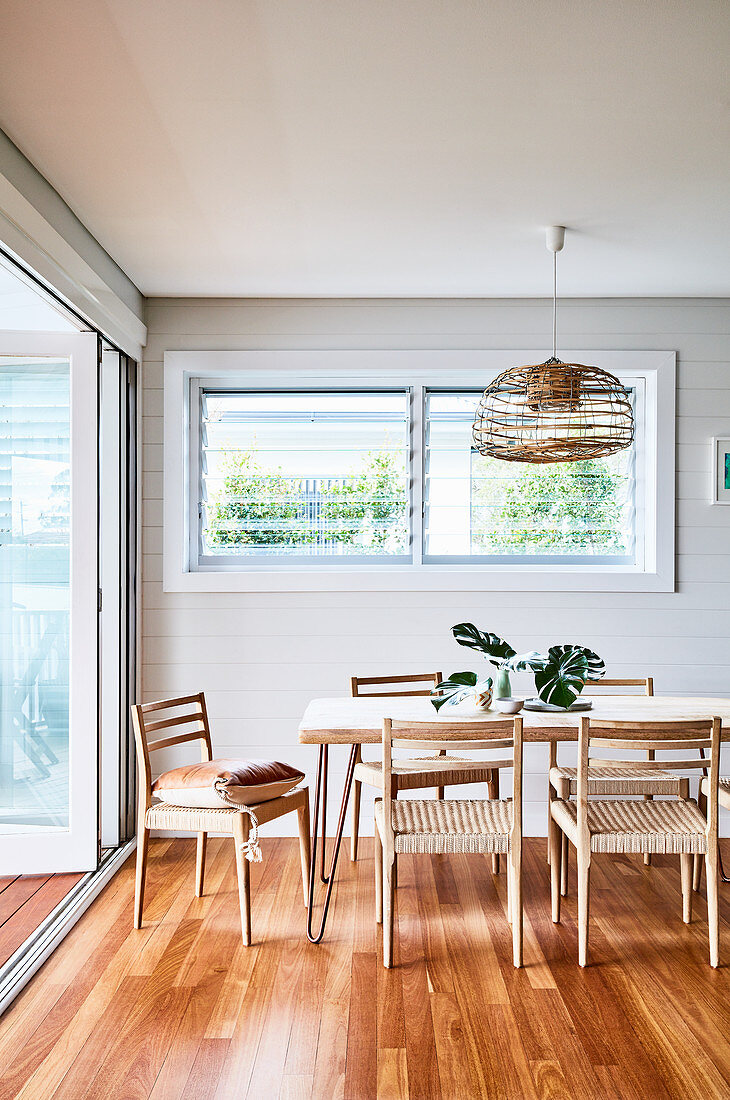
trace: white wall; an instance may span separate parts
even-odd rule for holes
[[[560,305],[560,348],[657,349],[678,351],[677,500],[677,593],[664,595],[475,593],[227,594],[164,594],[162,588],[163,352],[169,349],[370,348],[521,348],[549,346],[550,305],[536,300],[221,300],[151,299],[148,308],[149,339],[144,360],[143,537],[143,687],[145,700],[202,689],[207,693],[216,754],[268,756],[302,765],[314,780],[316,749],[297,745],[296,726],[306,704],[312,697],[345,694],[349,675],[479,667],[451,638],[450,625],[466,619],[508,638],[518,651],[570,640],[583,643],[602,654],[612,675],[653,675],[658,694],[730,694],[730,507],[709,506],[711,436],[730,435],[730,303],[726,300],[574,300]],[[528,835],[544,835],[547,748],[531,745],[526,754],[526,826]],[[331,810],[333,819],[347,750],[332,750]],[[364,797],[363,829],[371,833],[371,797]]]

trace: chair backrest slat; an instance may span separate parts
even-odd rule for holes
[[[393,735],[401,740],[438,740],[450,742],[473,739],[478,740],[480,735],[484,735],[485,740],[491,740],[500,736],[507,741],[512,742],[513,724],[511,717],[475,720],[469,719],[461,721],[445,719],[430,721],[412,721],[401,719],[392,719]]]
[[[351,697],[395,697],[430,696],[433,687],[437,686],[444,678],[440,672],[382,676],[374,677],[351,677],[350,681]],[[425,688],[417,687],[406,689],[387,690],[387,688],[396,685],[421,684],[426,683],[431,686]],[[362,688],[374,688],[363,692]]]
[[[692,749],[697,751],[710,747],[709,740],[701,737],[697,739],[690,738],[679,740],[651,740],[651,734],[647,734],[648,739],[642,739],[633,747],[636,748],[657,751],[670,751],[674,750],[685,751]],[[591,747],[626,749],[628,739],[596,737],[591,734]]]
[[[147,742],[147,751],[151,752],[187,742],[205,740],[201,730],[197,730],[181,735],[179,734]]]
[[[666,771],[690,769],[707,769],[707,759],[693,759],[681,758],[677,760],[618,760],[622,771]],[[589,768],[617,767],[617,758],[600,758],[589,755]],[[701,747],[710,747],[711,742],[704,742]],[[690,743],[696,748],[697,742]]]
[[[147,713],[160,710],[166,710],[193,703],[199,702],[201,698],[201,693],[198,694],[168,699],[153,701],[139,705],[143,713]]]
[[[157,721],[151,722],[145,721],[145,731],[147,735],[154,732],[179,726],[196,723],[199,729],[203,730],[202,717],[202,712],[197,709],[194,713],[181,715]]]
[[[704,720],[695,719],[682,721],[669,720],[655,721],[642,721],[599,719],[590,719],[591,740],[598,742],[606,739],[602,736],[603,732],[610,732],[610,739],[620,742],[637,741],[636,748],[660,747],[659,742],[675,742],[682,745],[692,740],[709,742],[711,718]],[[657,742],[652,747],[649,742]]]
[[[448,751],[485,751],[494,749],[511,748],[513,743],[512,738],[499,740],[470,740],[456,741],[450,740],[442,741],[435,739],[414,740],[409,738],[394,738],[392,742],[394,749],[407,749],[417,751],[427,751],[444,749]]]
[[[642,687],[644,690],[643,694],[650,697],[654,695],[653,688],[653,677],[635,677],[633,678],[603,678],[599,680],[587,680],[585,682],[582,694],[586,695],[597,694],[621,694],[618,692],[605,692],[601,690],[606,688],[625,687]]]

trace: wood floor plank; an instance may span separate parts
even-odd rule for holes
[[[212,1039],[204,1038],[201,1043],[183,1091],[181,1095],[181,1100],[213,1100],[224,1062],[231,1042],[226,1039]],[[174,1100],[170,1095],[169,1100]]]
[[[215,1095],[217,1100],[239,1100],[247,1095],[255,1070],[258,1081],[280,1057],[279,1079],[282,1075],[291,1024],[291,1003],[293,988],[279,988],[277,977],[281,961],[287,945],[286,935],[290,928],[290,918],[292,874],[298,854],[293,845],[280,844],[287,856],[271,909],[268,927],[269,936],[264,938],[254,897],[252,904],[252,924],[254,943],[248,950],[256,950],[257,954],[250,978],[247,991],[230,1043]],[[285,1034],[283,1053],[275,1049],[270,1037],[263,1037],[264,1026],[268,1018],[275,1023],[277,1041]],[[293,957],[290,953],[287,957],[286,970],[282,972],[291,981],[290,971]],[[281,998],[275,1002],[285,1017],[280,1019],[277,1010],[272,1013],[273,997]],[[303,944],[297,943],[297,947],[303,950]],[[271,1088],[271,1081],[267,1081],[267,1088]],[[259,1050],[263,1038],[263,1049]]]
[[[300,1077],[308,1079],[311,1087],[314,1074],[327,971],[327,958],[325,952],[312,952],[304,951],[300,960],[300,971],[294,1001],[292,1023],[284,1068],[284,1077]],[[294,1088],[291,1080],[287,1088]]]
[[[459,1100],[478,1096],[478,1081],[472,1073],[464,1033],[464,1027],[458,1002],[455,994],[435,992],[429,996],[441,1092],[444,1100]]]
[[[54,987],[46,991],[47,1013],[36,1006],[38,1025],[21,1045],[15,1047],[12,1060],[12,1074],[6,1072],[0,1085],[0,1096],[5,1100],[6,1089],[21,1088],[29,1077],[33,1083],[28,1090],[30,1097],[40,1088],[40,1082],[49,1072],[54,1084],[62,1078],[78,1051],[85,1041],[87,1034],[83,1020],[94,1017],[96,1000],[95,995],[100,977],[110,971],[113,976],[104,988],[112,995],[128,964],[131,953],[124,950],[129,931],[117,919],[101,939],[93,953],[71,983],[64,988]],[[80,1028],[73,1026],[80,1016],[82,1021]]]
[[[83,1050],[92,1032],[114,998],[119,985],[126,973],[135,948],[128,938],[114,955],[109,965],[75,1012],[64,1012],[68,1023],[18,1095],[16,1100],[31,1100],[38,1096],[51,1096]],[[47,1034],[50,1021],[46,1018],[41,1032]],[[91,1063],[78,1075],[83,1079],[88,1071],[88,1067]]]
[[[554,1061],[545,1060],[541,1061],[532,1061],[531,1070],[536,1091],[540,1100],[572,1100],[573,1095],[570,1091],[559,1064]]]
[[[377,1052],[377,1100],[408,1100],[410,1095],[418,1095],[409,1091],[406,1050],[402,1048],[379,1048]]]
[[[55,1100],[71,1100],[99,1086],[98,1071],[110,1050],[118,1041],[125,1016],[144,993],[146,978],[126,975],[116,984],[112,997],[105,998],[82,1042],[76,1056],[72,1058],[50,1095]]]
[[[231,1039],[214,1095],[216,1100],[238,1100],[246,1094],[269,1005],[269,992],[264,981],[255,982],[250,983]],[[254,973],[273,982],[276,974],[279,953],[278,944],[276,949],[265,952],[259,948]]]
[[[440,904],[433,872],[433,863],[429,860],[414,859],[412,863],[417,899],[425,944],[427,964],[427,978],[430,991],[453,994],[453,976],[449,960]]]
[[[289,888],[291,882],[296,880],[297,868],[296,864],[297,852],[290,846],[288,860],[284,867],[274,905],[278,916],[270,924],[276,938],[282,942],[273,988],[269,989],[269,1007],[265,1017],[246,1096],[257,1098],[269,1092],[276,1096],[281,1088],[294,1023],[306,942],[301,933],[304,927],[303,908]],[[259,979],[256,972],[251,978],[254,983]]]
[[[426,950],[427,946],[417,900],[413,865],[415,857],[401,857],[399,871],[399,887],[396,894],[398,941],[395,958],[400,964],[403,996],[408,1082],[409,1089],[413,1095],[428,1100],[440,1100],[441,1088],[431,1010]]]
[[[377,1028],[376,995],[377,981],[376,970],[377,962],[375,952],[352,954],[351,988],[344,1095],[347,1100],[357,1100],[361,1097],[377,1095]]]
[[[571,1096],[591,1098],[601,1095],[600,1084],[596,1071],[574,1028],[572,1019],[560,990],[533,990],[534,1006],[545,1029],[552,1058],[559,1066],[570,1090]]]
[[[63,1080],[53,1100],[72,1099],[87,1082],[90,1066],[96,1067],[92,1086],[85,1085],[87,1100],[101,1100],[104,1096],[104,1081],[115,1080],[122,1095],[128,1094],[130,1098],[148,1097],[185,1013],[192,990],[174,987],[174,977],[197,932],[198,921],[181,921],[155,971],[149,976],[131,974],[123,979],[70,1071]]]
[[[486,1009],[487,1026],[494,1039],[497,1051],[497,1062],[502,1076],[501,1095],[522,1097],[526,1100],[536,1100],[537,1093],[520,1034],[517,1028],[515,1018],[510,1006],[490,1005]]]
[[[191,995],[179,1027],[172,1040],[150,1095],[150,1100],[164,1100],[183,1095],[190,1075],[202,1049],[227,1053],[229,1043],[225,1042],[222,1046],[204,1047],[206,1030],[219,997],[224,980],[226,968],[220,964],[221,958],[231,958],[240,939],[238,920],[238,907],[226,904],[229,900],[224,892],[220,898],[220,910],[211,908],[207,917],[202,919],[198,930],[172,984],[172,988],[187,988]],[[195,899],[192,905],[196,905],[202,899]],[[181,975],[186,975],[186,981],[181,981]],[[204,941],[208,950],[201,949]]]
[[[313,1096],[313,1077],[306,1075],[297,1075],[285,1074],[282,1079],[281,1087],[278,1096],[279,1100],[310,1100]]]
[[[596,858],[591,928],[591,966],[581,971],[576,964],[576,897],[572,885],[559,926],[551,924],[544,841],[525,843],[526,968],[514,970],[505,907],[505,875],[493,876],[489,857],[400,857],[396,907],[395,966],[387,972],[382,965],[382,936],[374,921],[372,841],[364,837],[358,863],[342,862],[325,941],[317,947],[306,942],[297,846],[293,840],[266,838],[264,864],[252,866],[252,947],[241,944],[233,850],[229,838],[210,839],[206,896],[194,898],[195,840],[153,840],[144,928],[132,929],[133,862],[124,866],[0,1022],[0,1100],[190,1100],[391,1098],[462,1100],[719,1100],[730,1095],[730,966],[713,971],[707,963],[706,905],[698,899],[693,924],[681,923],[678,860],[660,856],[649,869],[634,858]],[[730,889],[721,893],[723,947],[730,960]]]
[[[0,895],[0,965],[4,964],[22,945],[54,910],[83,876],[79,874],[54,874],[49,876],[23,876]]]
[[[9,918],[17,913],[22,907],[52,876],[48,875],[40,875],[36,876],[18,876],[7,883],[6,887],[0,895],[0,925],[4,924]]]
[[[331,936],[320,945],[327,957],[327,966],[312,1088],[313,1097],[332,1097],[340,1100],[344,1097],[349,1023],[352,956],[351,946],[354,936],[356,910],[352,883],[357,870],[350,867],[334,887],[333,902],[337,907],[337,920]]]
[[[239,1014],[242,1009],[258,952],[257,946],[246,947],[241,943],[237,943],[235,950],[224,968],[223,982],[220,991],[205,1032],[205,1039],[219,1038],[228,1040],[232,1037]]]
[[[43,1027],[44,1037],[41,1042],[48,1046],[47,1038],[48,1030],[43,1023],[61,998],[65,995],[66,1012],[70,1011],[68,1006],[79,1001],[79,984],[75,979],[80,974],[89,975],[88,964],[93,959],[91,974],[100,972],[93,966],[104,966],[99,961],[104,957],[108,942],[107,935],[111,929],[115,929],[116,942],[122,942],[125,933],[119,922],[121,911],[128,903],[128,894],[125,889],[126,874],[124,867],[102,893],[96,903],[63,941],[63,950],[56,951],[6,1012],[0,1024],[0,1065],[8,1065],[9,1059],[19,1049],[26,1051],[33,1035]]]
[[[241,1094],[256,1100],[268,1092],[276,1096],[281,1086],[295,1013],[296,998],[299,990],[298,980],[304,948],[302,941],[287,940],[282,949],[273,988],[269,990],[269,1006],[265,1017],[247,1092]]]

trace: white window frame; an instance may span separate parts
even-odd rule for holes
[[[413,523],[413,562],[408,564],[320,563],[292,569],[279,563],[253,568],[234,560],[225,569],[198,571],[191,568],[190,523],[198,518],[191,510],[191,468],[198,460],[191,453],[191,380],[262,390],[282,389],[413,388],[411,438],[420,442],[420,454],[412,464],[412,499],[415,516],[423,513],[423,392],[424,388],[480,389],[507,367],[526,362],[539,362],[544,352],[532,350],[456,350],[417,351],[291,351],[169,351],[164,355],[164,448],[163,589],[170,592],[414,590],[469,591],[595,591],[674,592],[675,484],[675,351],[622,351],[570,350],[570,360],[594,363],[626,380],[644,379],[644,431],[637,434],[637,547],[644,545],[634,564],[486,564],[461,561],[445,564],[425,563],[422,559],[422,523]]]

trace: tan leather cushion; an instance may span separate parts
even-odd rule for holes
[[[302,772],[282,762],[263,760],[217,759],[184,766],[163,773],[153,784],[152,793],[168,804],[202,808],[219,807],[226,803],[246,805],[268,801],[281,796],[299,784],[305,776]]]

